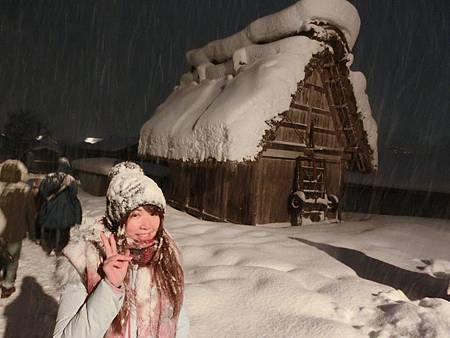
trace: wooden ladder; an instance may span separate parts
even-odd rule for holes
[[[302,218],[309,218],[313,221],[319,221],[324,219],[327,206],[324,202],[326,199],[326,174],[325,161],[316,159],[313,155],[306,157],[297,157],[296,174],[296,185],[297,191],[303,192],[305,197],[305,204],[302,210]]]

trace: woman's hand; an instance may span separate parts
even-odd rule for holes
[[[113,234],[109,238],[101,231],[100,237],[104,245],[106,256],[105,260],[102,267],[108,281],[114,286],[119,287],[122,285],[127,272],[128,266],[132,258],[128,249],[124,255],[118,254],[117,249],[116,242]]]

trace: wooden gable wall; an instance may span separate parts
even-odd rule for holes
[[[348,145],[347,139],[344,134],[340,120],[333,106],[333,101],[323,77],[323,65],[325,61],[322,55],[313,59],[306,69],[306,75],[304,80],[298,83],[297,91],[293,94],[289,110],[280,114],[281,121],[274,123],[274,127],[266,133],[263,149],[259,156],[257,167],[256,182],[257,192],[255,197],[257,201],[256,212],[256,223],[261,224],[271,222],[285,222],[289,220],[288,198],[294,188],[296,161],[298,156],[311,157],[324,161],[326,169],[326,191],[337,196],[341,195],[344,162],[350,160],[350,156],[344,151]]]
[[[330,52],[318,55],[312,59],[305,71],[305,79],[299,83],[288,110],[281,113],[279,121],[274,123],[264,136],[263,149],[255,161],[241,162],[219,162],[212,160],[197,163],[168,160],[171,176],[171,182],[167,193],[168,201],[174,206],[201,218],[245,224],[260,224],[290,221],[288,199],[294,187],[296,162],[297,157],[314,155],[316,159],[323,161],[326,169],[326,192],[341,197],[344,169],[355,157],[365,136],[361,123],[357,116],[355,99],[344,68],[334,62],[333,56]],[[367,157],[361,163],[367,163]]]

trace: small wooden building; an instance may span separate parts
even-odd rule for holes
[[[260,136],[258,151],[253,158],[241,160],[218,159],[210,156],[201,160],[174,156],[169,144],[164,157],[154,144],[162,141],[154,136],[152,126],[158,123],[159,112],[142,128],[139,152],[142,157],[165,162],[170,170],[170,182],[166,196],[171,205],[203,218],[245,224],[260,224],[290,221],[295,224],[338,217],[338,204],[342,193],[344,170],[371,172],[376,166],[376,148],[369,143],[367,126],[363,124],[364,115],[358,106],[349,72],[349,47],[344,33],[332,24],[317,22],[314,30],[296,33],[303,44],[306,38],[320,43],[321,49],[306,59],[303,78],[296,79],[297,89],[290,93],[290,101],[286,110],[277,112],[270,120],[266,120],[266,128]],[[257,70],[257,74],[278,60],[279,55],[268,52],[267,63]],[[163,110],[175,106],[173,96],[161,106]],[[197,122],[204,117],[200,114],[192,128],[194,133]],[[248,131],[254,128],[249,118]],[[242,75],[234,71],[233,76],[237,78]],[[263,83],[250,83],[249,86],[257,86]],[[284,48],[281,43],[275,49],[280,50]],[[193,78],[201,78],[201,74],[194,74]],[[199,142],[193,141],[192,146],[197,146]],[[261,52],[258,58],[264,58]]]
[[[49,173],[55,171],[58,167],[58,159],[65,154],[62,146],[60,142],[54,137],[48,134],[46,134],[35,140],[25,155],[24,161],[29,171],[30,172],[44,174]]]

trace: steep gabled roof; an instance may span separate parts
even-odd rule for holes
[[[291,95],[297,90],[297,84],[305,78],[305,67],[315,55],[327,49],[332,53],[332,47],[326,43],[306,36],[289,36],[302,30],[317,29],[317,23],[330,21],[344,30],[345,37],[350,40],[351,47],[359,32],[359,17],[354,7],[345,0],[303,0],[278,13],[257,20],[248,26],[243,32],[260,32],[261,41],[268,37],[275,41],[256,45],[252,43],[242,42],[242,32],[229,38],[215,41],[202,48],[188,53],[188,60],[195,68],[193,72],[183,75],[180,84],[158,108],[154,114],[142,127],[138,153],[145,158],[151,156],[175,159],[199,161],[211,158],[221,161],[231,160],[236,161],[253,160],[261,150],[261,139],[268,127],[267,122],[277,118],[280,113],[288,109],[291,101]],[[376,135],[371,145],[376,148]],[[366,115],[371,118],[370,110]],[[298,27],[294,32],[291,27]],[[212,64],[219,61],[224,63]]]

